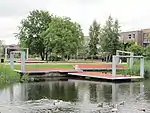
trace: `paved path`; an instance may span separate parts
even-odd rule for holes
[[[88,70],[89,69],[93,70],[96,69],[112,69],[112,64],[100,64],[96,65],[95,63],[95,65],[87,64],[78,64],[80,65],[76,65],[76,68],[83,70],[81,69],[85,70],[83,69],[87,70],[86,69]],[[124,69],[129,67],[122,65],[121,65],[119,65],[115,66],[119,69]]]

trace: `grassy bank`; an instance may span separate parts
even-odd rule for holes
[[[0,70],[0,74],[1,78],[0,79],[0,83],[3,82],[12,82],[19,81],[21,76],[17,75],[17,73],[10,69],[10,66],[8,65],[1,64]],[[50,68],[48,69],[53,68],[61,68],[74,69],[73,65],[74,65],[76,64],[69,63],[48,63],[42,64],[44,63],[40,64],[40,63],[38,64],[26,64],[26,69],[35,69]],[[140,73],[140,63],[138,60],[134,62],[134,65],[132,71],[131,69],[117,70],[117,74],[130,75],[139,75]],[[150,78],[150,67],[149,63],[150,65],[150,60],[146,60],[145,63],[145,78]],[[16,64],[15,63],[14,68],[20,70],[21,67],[20,64]],[[103,72],[110,72],[111,74],[112,70],[102,70],[104,71],[100,70]],[[99,65],[100,63],[98,64],[99,63],[93,63],[93,65]],[[27,76],[26,75],[24,80],[23,78],[23,81],[26,80]],[[126,66],[127,66],[127,64],[123,63],[125,64],[120,64]],[[107,63],[101,63],[102,64],[109,64]],[[91,65],[91,63],[86,63],[89,64]],[[75,63],[77,64],[79,63]]]
[[[20,80],[20,76],[15,72],[11,69],[10,68],[9,66],[4,64],[0,64],[0,83],[12,83]]]
[[[119,71],[118,72],[122,74],[129,75],[140,75],[140,62],[141,61],[138,60],[134,61],[134,64],[132,69],[127,69]],[[145,60],[144,63],[144,77],[146,78],[150,78],[150,60]]]
[[[74,69],[73,65],[71,64],[28,64],[30,65],[26,65],[26,69],[35,69],[48,68],[63,68]],[[17,69],[21,69],[21,65],[14,65],[14,68]]]

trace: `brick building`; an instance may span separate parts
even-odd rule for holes
[[[145,29],[133,31],[122,32],[120,33],[121,37],[120,35],[120,41],[125,42],[130,41],[134,41],[136,45],[137,44],[145,47],[146,46],[149,44],[150,44],[150,27],[149,29]]]

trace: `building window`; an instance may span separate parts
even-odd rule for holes
[[[135,38],[135,34],[133,34],[133,38]]]
[[[149,34],[150,33],[144,33],[143,36],[146,40],[147,37],[148,40]]]
[[[131,34],[130,35],[129,33],[128,38],[131,39]]]

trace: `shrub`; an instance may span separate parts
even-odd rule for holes
[[[140,73],[140,60],[134,60],[133,68],[131,69],[122,70],[121,73],[124,74],[135,75],[139,75]],[[144,77],[146,78],[150,78],[150,60],[146,59],[145,58],[144,67]]]
[[[18,72],[13,71],[9,66],[10,65],[0,64],[0,83],[9,83],[17,81],[21,80],[20,79],[20,76],[16,73]]]

